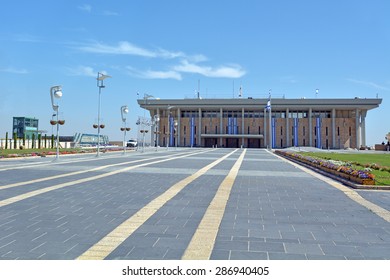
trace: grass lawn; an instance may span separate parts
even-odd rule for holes
[[[365,169],[364,165],[369,164],[375,164],[386,167],[390,167],[390,154],[360,154],[352,153],[354,154],[335,153],[305,152],[301,152],[301,154],[309,156],[314,157],[330,160],[336,160],[346,162],[351,162],[356,169]],[[376,185],[390,185],[390,172],[377,170],[372,169],[371,173],[375,175]]]

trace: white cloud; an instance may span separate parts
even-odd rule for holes
[[[149,70],[144,72],[144,77],[150,79],[169,79],[182,80],[181,74],[177,72],[173,71],[155,71]]]
[[[373,82],[361,80],[353,79],[350,78],[346,80],[357,84],[361,84],[366,86],[380,90],[382,90],[389,91],[390,89],[387,87],[377,84]]]
[[[97,43],[93,43],[78,47],[79,50],[92,53],[110,54],[117,55],[130,55],[146,57],[155,58],[171,59],[180,58],[184,58],[190,61],[197,62],[206,61],[207,59],[204,55],[200,54],[188,56],[184,52],[178,51],[171,51],[159,48],[152,50],[140,47],[127,41],[121,41],[116,45],[112,45]]]
[[[18,69],[11,67],[7,67],[9,68],[0,69],[0,72],[3,72],[15,74],[28,74],[29,72],[25,69]]]
[[[151,70],[141,71],[129,66],[127,68],[128,70],[130,75],[136,77],[146,79],[169,79],[182,80],[182,78],[181,74],[175,71],[155,71]]]
[[[95,71],[92,67],[86,66],[79,66],[76,68],[68,68],[70,75],[75,76],[84,76],[93,77],[97,76],[97,71]]]
[[[83,5],[78,7],[78,9],[79,9],[86,12],[90,13],[92,10],[92,6],[87,4],[85,4]]]
[[[96,43],[78,48],[83,51],[94,53],[112,54],[117,55],[131,55],[147,57],[155,58],[158,57],[169,58],[173,58],[178,57],[184,55],[180,52],[172,52],[161,49],[155,51],[146,49],[135,45],[126,41],[122,41],[117,44],[112,46],[104,44]]]
[[[207,77],[220,78],[239,78],[245,75],[247,73],[239,65],[221,66],[218,67],[202,66],[193,63],[189,63],[187,60],[183,60],[181,64],[173,67],[173,71],[174,70],[178,72],[193,73],[199,74]]]
[[[175,59],[181,59],[180,64],[171,67],[169,71],[154,71],[150,70],[146,71],[140,71],[130,67],[128,67],[129,73],[134,76],[143,78],[154,79],[171,79],[182,80],[182,73],[193,73],[202,75],[207,77],[218,78],[239,78],[245,75],[246,71],[239,65],[233,64],[224,65],[216,67],[204,65],[200,65],[199,63],[207,61],[209,59],[204,55],[200,54],[192,55],[188,55],[180,51],[171,51],[160,48],[152,49],[143,48],[126,41],[122,41],[115,45],[111,45],[99,43],[93,43],[79,46],[78,49],[85,52],[102,54],[121,55],[131,55],[152,58]]]

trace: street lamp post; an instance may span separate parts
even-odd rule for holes
[[[111,78],[111,76],[106,75],[102,73],[98,72],[97,79],[97,85],[99,89],[98,106],[98,114],[97,125],[94,124],[93,127],[98,129],[98,133],[97,150],[97,155],[95,156],[99,157],[100,155],[100,129],[102,129],[105,127],[104,124],[100,124],[100,116],[101,98],[101,89],[104,88],[105,88],[104,83],[103,83],[106,78]]]
[[[56,118],[56,120],[53,120],[53,119],[49,122],[53,125],[56,125],[56,134],[57,132],[56,139],[56,156],[55,160],[58,160],[59,158],[59,125],[63,125],[65,122],[65,120],[59,120],[59,105],[54,103],[56,102],[53,100],[56,98],[58,99],[62,97],[62,87],[60,86],[54,86],[50,88],[50,92],[52,107],[55,112]]]
[[[123,145],[124,149],[123,154],[127,153],[126,152],[126,131],[130,131],[131,128],[126,126],[126,116],[129,111],[127,105],[125,105],[121,107],[121,118],[122,116],[123,127],[119,128],[124,132]]]
[[[177,135],[178,135],[177,132],[178,123],[177,120],[174,120],[174,134],[175,148],[176,151],[177,147],[177,140],[178,142]]]
[[[143,138],[142,142],[143,140],[142,145],[142,152],[144,152],[145,144],[145,134],[149,132],[149,130],[147,129],[142,129],[139,131],[143,134]]]

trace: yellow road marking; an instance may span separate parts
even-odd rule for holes
[[[160,196],[153,200],[116,228],[81,255],[77,258],[84,260],[101,260],[107,257],[112,252],[144,223],[166,203],[175,196],[189,184],[204,174],[210,169],[238,150],[234,150],[234,151],[209,164],[198,171],[175,184]]]
[[[272,153],[271,154],[283,160],[311,175],[327,183],[333,187],[336,188],[342,192],[348,197],[359,204],[365,207],[369,210],[385,220],[385,221],[390,222],[390,211],[387,210],[363,198],[359,193],[352,189],[343,185],[340,183],[330,178],[320,174],[307,168],[296,163],[290,161],[282,157]]]
[[[80,174],[97,171],[107,168],[112,167],[129,164],[141,162],[151,160],[150,158],[148,159],[143,159],[132,161],[128,161],[126,162],[107,165],[102,166],[86,170],[76,171],[64,174],[56,175],[32,180],[21,182],[0,186],[0,190],[31,184],[61,178]],[[163,156],[159,157],[161,160],[161,158],[172,157],[172,155],[166,155],[168,156]],[[78,162],[80,161],[75,161]]]
[[[66,187],[71,186],[82,183],[99,179],[123,172],[124,172],[141,167],[149,165],[163,162],[190,156],[192,155],[204,153],[208,152],[209,150],[205,151],[199,152],[178,156],[171,158],[155,161],[132,166],[117,170],[97,175],[90,177],[72,181],[37,190],[33,191],[20,195],[6,199],[0,201],[0,207],[6,206],[19,201],[29,198],[51,191]]]
[[[215,196],[209,206],[186,250],[182,257],[183,260],[208,260],[211,255],[222,218],[235,180],[245,155],[246,149],[244,150],[220,186]]]

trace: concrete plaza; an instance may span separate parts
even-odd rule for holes
[[[157,153],[152,148],[143,152],[109,153],[97,158],[93,155],[71,156],[61,156],[59,161],[52,162],[53,158],[36,158],[12,160],[0,160],[0,259],[153,259],[158,260],[199,259],[239,260],[246,259],[292,259],[296,260],[319,259],[390,259],[390,191],[356,191],[292,164],[263,149],[177,149],[167,150],[161,147]]]

